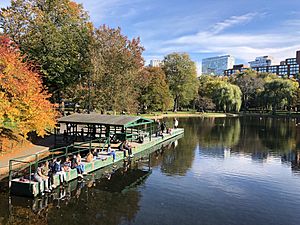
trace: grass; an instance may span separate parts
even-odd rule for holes
[[[147,118],[155,119],[169,117],[224,117],[228,116],[224,113],[202,113],[194,111],[186,111],[172,112],[168,111],[170,112],[155,112],[144,114],[140,114],[140,116]]]

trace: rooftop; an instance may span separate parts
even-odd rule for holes
[[[78,113],[63,117],[59,119],[58,118],[58,123],[66,123],[81,124],[85,124],[106,125],[117,126],[130,127],[135,126],[152,123],[153,122],[152,120],[136,116],[120,115],[105,115],[97,113],[85,114],[76,114]]]

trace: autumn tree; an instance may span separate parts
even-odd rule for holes
[[[140,80],[139,85],[140,83],[139,99],[140,107],[143,112],[150,111],[164,111],[170,109],[172,106],[173,101],[166,78],[163,70],[159,67],[146,67],[141,71],[140,76]]]
[[[120,28],[115,29],[104,25],[95,30],[93,42],[91,49],[91,60],[93,68],[92,72],[91,81],[86,81],[86,83],[91,82],[91,96],[94,109],[95,108],[102,111],[112,110],[114,113],[123,111],[130,112],[136,112],[138,109],[138,83],[138,76],[143,66],[144,62],[142,55],[144,48],[141,46],[139,38],[134,38],[131,40],[122,34]]]
[[[190,58],[188,54],[184,53],[183,54],[177,53],[173,53],[166,56],[163,61],[163,69],[166,75],[168,82],[174,101],[174,112],[179,108],[177,107],[187,104],[196,97],[197,94],[198,84],[196,66],[194,62]]]
[[[48,101],[49,95],[43,86],[40,76],[32,69],[34,68],[31,64],[25,63],[25,58],[21,56],[20,52],[8,38],[0,37],[0,133],[3,139],[3,134],[9,130],[16,136],[20,135],[25,138],[28,132],[34,131],[41,136],[45,134],[45,129],[50,129],[55,126],[56,112],[53,105]]]
[[[44,82],[54,95],[56,101],[60,99],[60,95],[68,86],[77,82],[79,78],[87,75],[90,68],[89,46],[91,39],[91,26],[88,20],[88,15],[83,9],[81,5],[69,0],[16,0],[11,2],[11,6],[0,10],[0,27],[6,35],[8,35],[19,46],[22,53],[26,55],[26,59],[32,61],[40,66],[40,70]]]

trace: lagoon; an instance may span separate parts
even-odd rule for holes
[[[226,224],[287,225],[298,225],[300,220],[300,130],[295,119],[286,119],[251,117],[241,117],[239,118],[179,118],[179,125],[185,128],[184,137],[173,143],[155,152],[139,161],[122,165],[118,168],[112,169],[113,174],[109,176],[109,171],[102,171],[103,177],[88,177],[86,181],[81,183],[73,182],[70,187],[60,191],[61,200],[50,196],[34,200],[23,198],[9,197],[4,190],[0,195],[0,224],[117,224],[197,224],[222,225]]]

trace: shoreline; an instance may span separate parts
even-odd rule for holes
[[[140,115],[140,116],[151,119],[158,119],[169,118],[192,117],[212,118],[219,118],[232,117],[236,117],[240,116],[238,114],[224,113],[182,113],[178,112],[180,113],[169,113],[153,115]]]

